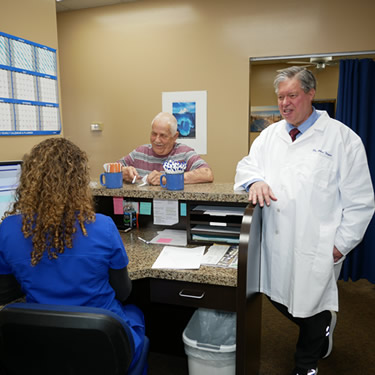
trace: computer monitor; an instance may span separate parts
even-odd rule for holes
[[[21,170],[22,161],[0,161],[0,223],[5,211],[10,209],[14,201],[16,188],[18,187]]]

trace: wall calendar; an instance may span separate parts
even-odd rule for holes
[[[56,50],[24,39],[0,32],[0,136],[13,135],[26,135],[57,134],[61,133],[61,125],[58,96],[57,69]]]

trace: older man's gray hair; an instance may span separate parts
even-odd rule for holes
[[[176,134],[177,130],[177,119],[171,114],[167,112],[159,112],[154,118],[151,123],[151,127],[153,125],[155,121],[161,121],[164,123],[168,124],[171,132],[172,137],[173,136]]]

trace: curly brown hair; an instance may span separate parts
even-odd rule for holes
[[[41,259],[46,250],[50,259],[55,259],[64,252],[65,247],[72,248],[73,235],[77,230],[77,222],[85,236],[87,236],[85,223],[95,222],[95,214],[93,200],[89,184],[90,180],[87,154],[70,141],[64,138],[50,138],[36,145],[24,159],[20,179],[20,183],[16,191],[15,202],[12,209],[4,215],[22,214],[22,229],[24,236],[32,238],[33,248],[31,255],[31,263],[34,267]]]

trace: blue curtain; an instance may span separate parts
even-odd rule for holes
[[[375,74],[375,62],[371,59],[351,59],[340,61],[340,67],[338,91],[336,115],[337,119],[347,125],[357,133],[361,138],[366,149],[373,186],[375,186]],[[340,277],[346,281],[350,278],[354,281],[364,278],[375,284],[375,219],[373,218],[369,226],[362,242],[349,254],[343,265]]]

